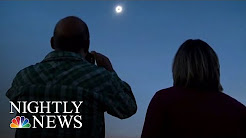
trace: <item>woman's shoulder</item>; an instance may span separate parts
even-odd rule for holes
[[[162,89],[156,92],[153,98],[155,100],[157,100],[161,102],[162,103],[171,103],[175,101],[176,101],[176,99],[182,95],[179,94],[179,90],[175,87],[171,87],[163,89]]]
[[[220,92],[218,95],[219,98],[220,96],[221,101],[223,101],[226,105],[231,106],[233,106],[233,108],[240,108],[244,110],[245,112],[246,110],[246,106],[234,98],[224,92]]]
[[[174,96],[181,92],[181,91],[185,91],[181,89],[183,88],[180,88],[172,86],[173,87],[167,87],[169,88],[162,89],[158,91],[157,91],[155,95],[160,96],[164,96],[165,97],[170,96]]]

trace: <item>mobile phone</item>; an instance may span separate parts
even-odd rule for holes
[[[92,64],[95,64],[95,57],[89,52],[88,52],[85,58],[86,60]]]

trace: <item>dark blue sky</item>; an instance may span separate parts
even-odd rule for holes
[[[25,67],[35,63],[41,61],[47,53],[51,51],[49,40],[52,35],[54,27],[58,20],[67,16],[74,15],[79,17],[87,23],[91,34],[91,45],[90,50],[95,50],[108,56],[111,60],[115,69],[120,77],[131,85],[137,101],[138,107],[138,112],[132,117],[126,120],[120,120],[110,116],[106,115],[106,133],[107,137],[139,137],[142,127],[147,107],[152,97],[158,90],[172,86],[172,78],[171,67],[173,58],[179,46],[187,39],[202,39],[212,46],[219,56],[221,67],[221,80],[225,93],[235,98],[246,105],[246,38],[246,1],[228,1],[224,2],[202,1],[193,1],[189,2],[177,1],[102,1],[71,1],[67,1],[55,2],[57,1],[33,2],[28,1],[22,2],[18,2],[0,1],[0,52],[1,74],[0,83],[1,115],[5,116],[0,121],[3,122],[0,132],[3,136],[9,132],[10,116],[6,120],[9,110],[9,105],[7,100],[5,94],[17,72]],[[115,6],[119,4],[123,5],[123,12],[117,16],[114,10]]]

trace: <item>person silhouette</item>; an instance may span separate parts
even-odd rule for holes
[[[213,49],[205,42],[201,40],[193,40],[189,39],[182,44],[175,55],[172,68],[173,78],[173,86],[156,92],[148,107],[144,124],[141,137],[144,138],[172,137],[202,137],[221,136],[242,137],[246,137],[246,107],[238,101],[222,92],[223,90],[220,81],[220,67],[217,55]]]
[[[101,138],[105,137],[105,131],[104,112],[121,119],[124,119],[129,117],[136,113],[137,109],[135,98],[129,85],[120,79],[114,70],[108,57],[95,51],[89,53],[89,49],[90,39],[89,30],[85,22],[79,18],[74,16],[69,16],[62,19],[56,24],[53,35],[51,38],[51,46],[54,50],[47,55],[40,63],[27,67],[19,72],[14,79],[11,87],[5,95],[12,101],[71,101],[83,101],[79,114],[81,116],[80,120],[82,124],[80,128],[74,128],[74,126],[67,128],[59,127],[59,123],[57,120],[47,121],[47,123],[53,122],[52,127],[56,126],[56,128],[43,128],[17,129],[16,133],[16,137],[30,138],[65,137],[73,138],[77,137],[94,138]],[[31,113],[21,114],[28,117],[31,123],[34,121]],[[56,110],[51,110],[52,114],[52,118],[57,117],[57,113],[53,112]],[[67,116],[73,116],[70,114],[64,114]],[[78,121],[75,125],[79,126]],[[49,114],[41,114],[44,115],[51,115]],[[96,61],[97,65],[94,64]]]

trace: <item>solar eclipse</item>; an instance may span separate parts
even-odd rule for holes
[[[121,13],[123,9],[122,6],[118,5],[118,7],[117,5],[115,9],[116,13]]]

